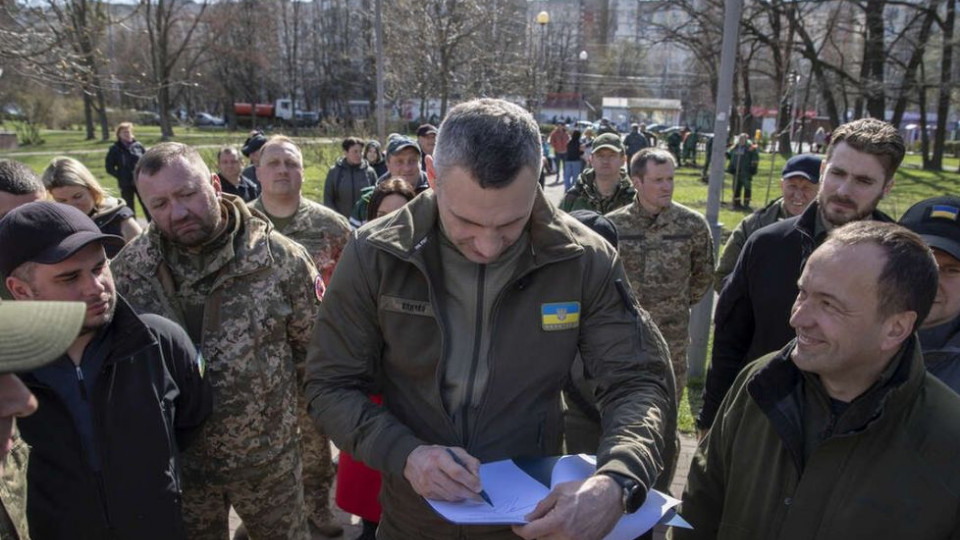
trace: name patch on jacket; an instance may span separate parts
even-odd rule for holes
[[[575,328],[579,326],[580,307],[580,302],[564,302],[560,303],[550,303],[541,305],[541,323],[543,331],[555,331]]]
[[[380,307],[387,311],[415,315],[430,317],[434,317],[434,313],[432,306],[429,302],[407,299],[391,296],[384,295],[380,297]]]

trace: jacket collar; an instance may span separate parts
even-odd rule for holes
[[[803,387],[805,375],[791,360],[790,355],[796,344],[795,338],[783,348],[765,365],[752,374],[746,383],[747,392],[767,418],[778,433],[800,469],[804,461],[803,438]],[[926,372],[916,334],[913,334],[902,346],[889,369],[877,384],[852,402],[851,407],[862,421],[855,425],[844,422],[847,427],[837,435],[851,434],[867,430],[885,415],[904,408],[913,399],[923,384]]]
[[[439,242],[439,222],[436,196],[434,190],[428,190],[422,193],[387,220],[375,224],[368,228],[367,241],[374,246],[392,253],[402,259],[409,260],[429,244]],[[585,249],[576,241],[570,229],[564,222],[559,210],[550,203],[538,186],[530,219],[527,226],[530,238],[530,252],[535,267],[580,255]]]
[[[256,211],[252,211],[240,197],[228,194],[220,194],[220,205],[230,212],[234,212],[241,224],[232,243],[233,255],[222,264],[206,267],[207,276],[227,267],[226,272],[220,276],[220,279],[241,275],[246,275],[272,266],[274,260],[269,243],[269,234],[273,227],[268,220]],[[148,227],[144,236],[147,245],[144,249],[143,267],[138,270],[145,275],[155,276],[164,260],[162,250],[163,240],[156,223],[152,222]]]
[[[795,228],[811,238],[816,238],[816,234],[818,227],[817,223],[820,219],[819,212],[819,204],[817,200],[813,200],[801,215],[796,217]],[[884,213],[875,209],[872,213],[870,219],[881,222],[895,222],[892,218]]]
[[[595,170],[591,168],[583,172],[578,179],[582,192],[591,200],[599,201],[608,199],[613,200],[619,199],[622,196],[632,199],[636,197],[636,192],[628,175],[621,169],[620,179],[613,192],[609,197],[604,198],[600,193],[595,182]]]

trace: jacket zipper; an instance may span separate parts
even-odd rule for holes
[[[479,367],[481,343],[483,335],[483,312],[485,271],[486,265],[480,265],[477,280],[477,301],[476,312],[477,320],[475,326],[475,338],[472,357],[470,374],[467,384],[467,390],[462,408],[463,412],[462,429],[463,444],[467,444],[469,440],[469,417],[471,406],[474,400],[475,380],[478,368]]]
[[[108,505],[107,492],[105,487],[102,473],[103,465],[101,460],[101,471],[93,473],[96,480],[97,487],[100,498],[101,508],[105,522],[108,528],[112,530],[113,527]],[[85,402],[90,403],[90,398],[86,388],[84,375],[80,366],[75,364],[75,368],[80,394]],[[99,423],[95,417],[94,434],[94,444],[96,444]],[[99,458],[103,459],[102,454]]]

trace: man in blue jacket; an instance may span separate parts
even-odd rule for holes
[[[211,411],[211,393],[202,376],[204,363],[185,332],[172,321],[153,315],[137,315],[116,292],[103,245],[123,241],[118,237],[103,234],[87,216],[70,206],[49,202],[34,202],[15,209],[0,222],[0,272],[7,276],[6,285],[16,300],[81,301],[87,305],[81,332],[63,355],[50,364],[21,375],[39,402],[38,412],[20,422],[21,435],[31,447],[27,513],[31,534],[36,538],[116,538],[167,539],[186,538],[182,520],[178,455]]]

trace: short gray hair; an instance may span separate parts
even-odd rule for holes
[[[438,184],[446,171],[453,167],[461,167],[475,177],[481,188],[502,188],[511,184],[523,168],[529,168],[539,174],[542,159],[539,127],[529,112],[514,104],[499,99],[478,99],[461,104],[453,108],[440,126],[434,154],[434,163]]]
[[[134,183],[138,184],[140,175],[152,176],[181,158],[185,160],[192,166],[193,170],[209,180],[211,176],[209,168],[195,148],[179,142],[163,142],[152,147],[139,159],[134,171]]]

